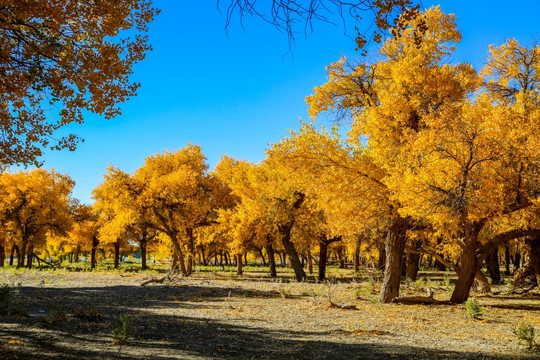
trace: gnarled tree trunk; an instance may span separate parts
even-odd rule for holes
[[[416,281],[418,272],[419,270],[419,265],[420,255],[415,253],[411,253],[409,252],[406,256],[406,279],[412,281]]]
[[[0,267],[4,267],[5,264],[5,260],[6,256],[5,249],[4,245],[0,244]]]
[[[26,265],[28,269],[31,269],[33,264],[33,250],[34,248],[32,244],[30,244],[30,245],[27,252],[27,263]]]
[[[491,283],[494,284],[500,284],[501,282],[501,278],[499,261],[498,256],[498,248],[495,248],[493,251],[486,259],[487,268],[491,279]]]
[[[119,268],[120,252],[120,240],[117,240],[114,244],[114,269],[118,269]]]
[[[357,273],[359,272],[360,262],[360,249],[362,238],[361,234],[356,237],[355,245],[354,256],[354,272]]]
[[[311,252],[311,248],[308,248],[307,253],[308,272],[311,276],[313,273],[313,260]]]
[[[297,252],[294,245],[290,240],[290,232],[292,227],[292,223],[288,229],[289,230],[281,231],[280,229],[281,241],[283,246],[289,258],[289,260],[294,271],[297,281],[302,281],[307,277],[301,263]]]
[[[237,275],[243,275],[243,269],[242,254],[237,254],[235,255],[237,262]]]
[[[385,246],[386,260],[383,283],[380,294],[380,303],[389,303],[399,295],[399,289],[401,277],[403,255],[406,243],[406,232],[408,228],[408,223],[407,219],[399,218],[395,218],[390,221]]]
[[[193,229],[189,228],[186,229],[186,234],[188,238],[188,244],[187,263],[186,274],[185,272],[184,276],[189,276],[193,273],[192,272],[194,261],[194,238]]]
[[[274,250],[272,244],[270,243],[269,242],[266,246],[266,250],[268,255],[270,271],[270,276],[273,277],[277,277],[276,267]]]
[[[473,284],[476,275],[479,269],[478,260],[476,254],[476,248],[474,243],[469,243],[463,247],[460,259],[460,268],[458,274],[458,279],[450,300],[453,303],[463,303],[468,299],[470,290]]]
[[[328,244],[327,242],[323,240],[324,241],[319,241],[319,258],[318,275],[318,279],[319,281],[323,281],[325,280],[326,268],[328,252]]]

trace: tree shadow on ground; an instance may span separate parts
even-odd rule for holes
[[[263,318],[252,319],[249,324],[236,325],[234,319],[220,320],[205,317],[183,316],[174,310],[189,308],[205,310],[218,304],[226,310],[226,301],[231,296],[241,296],[241,290],[206,286],[157,286],[151,287],[129,286],[108,286],[110,287],[57,288],[22,287],[16,295],[24,304],[29,316],[24,318],[0,318],[0,342],[3,346],[0,358],[5,359],[164,359],[365,359],[477,359],[494,358],[485,354],[455,351],[440,351],[396,344],[398,334],[384,333],[377,339],[370,334],[350,336],[322,328],[311,331],[276,330]],[[43,309],[47,301],[54,301],[58,307],[70,313],[90,302],[97,312],[103,314],[103,320],[95,322],[78,319],[72,316],[68,319],[44,323]],[[133,338],[124,346],[111,345],[111,330],[116,326],[119,314],[129,314],[133,328]],[[250,290],[252,296],[275,296],[270,292]],[[21,345],[9,344],[9,340],[21,341]],[[165,308],[171,310],[164,314],[158,312]],[[515,358],[501,356],[497,359],[510,359]],[[197,298],[204,298],[204,303],[198,302]]]

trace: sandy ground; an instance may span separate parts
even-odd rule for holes
[[[0,283],[9,284],[13,301],[20,304],[27,316],[0,316],[0,356],[4,359],[330,359],[539,359],[540,354],[531,352],[519,345],[511,330],[517,323],[526,322],[540,328],[540,297],[536,293],[520,296],[508,294],[503,287],[497,289],[498,294],[476,298],[484,309],[479,320],[468,318],[464,305],[416,305],[382,304],[377,303],[377,285],[370,281],[345,279],[339,284],[301,283],[290,282],[285,275],[277,280],[269,279],[264,272],[255,272],[239,277],[226,273],[197,273],[189,278],[179,278],[174,283],[139,285],[145,280],[159,275],[136,273],[45,271],[17,271],[0,269]],[[435,290],[435,298],[441,300],[449,299],[448,280],[436,282],[431,274],[425,274],[431,280],[403,286],[402,294],[422,294],[426,285]],[[126,315],[132,325],[132,336],[125,345],[114,344],[111,332],[118,326],[120,314]],[[330,302],[339,306],[329,306]]]

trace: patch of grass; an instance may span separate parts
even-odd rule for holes
[[[290,288],[279,288],[278,292],[279,292],[282,298],[283,299],[290,298],[292,296],[292,292]]]
[[[471,318],[472,319],[479,319],[482,314],[484,310],[480,305],[476,298],[469,298],[465,303],[466,313],[467,311],[467,316]]]
[[[112,331],[111,335],[113,339],[113,343],[117,345],[125,345],[132,336],[132,328],[131,323],[127,315],[121,314],[119,317],[119,324]]]
[[[45,321],[49,324],[51,324],[58,321],[63,321],[68,320],[68,316],[67,315],[63,310],[59,308],[57,304],[50,302],[47,307],[46,312]]]
[[[516,337],[520,344],[525,344],[528,348],[528,350],[533,350],[537,351],[540,349],[540,345],[537,344],[535,340],[535,328],[532,324],[526,323],[520,323],[512,328],[512,332]]]
[[[0,316],[25,316],[27,315],[23,308],[22,303],[13,301],[12,296],[12,288],[6,284],[2,284],[0,287]]]
[[[96,310],[96,309],[93,303],[89,302],[86,302],[82,309],[76,309],[75,312],[74,316],[79,319],[88,321],[93,322],[101,322],[103,319],[103,314]]]

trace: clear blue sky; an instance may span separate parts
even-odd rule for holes
[[[74,153],[66,150],[44,153],[45,168],[54,168],[59,172],[69,174],[77,183],[74,196],[85,203],[90,203],[91,190],[100,183],[109,163],[129,173],[142,165],[145,157],[167,149],[175,150],[190,142],[201,145],[211,167],[215,165],[223,154],[256,162],[263,159],[266,145],[278,141],[299,125],[298,118],[308,119],[304,97],[312,93],[312,89],[326,81],[325,65],[337,60],[340,56],[357,57],[354,40],[345,36],[343,27],[322,23],[315,23],[314,32],[307,35],[299,34],[291,53],[287,53],[288,43],[286,35],[258,19],[246,19],[243,30],[236,20],[227,33],[224,29],[225,17],[217,11],[215,0],[194,1],[155,0],[155,6],[161,9],[161,13],[150,26],[149,39],[153,49],[144,61],[136,65],[133,79],[142,84],[137,96],[121,106],[123,114],[111,121],[95,116],[87,116],[85,124],[72,126],[68,129],[85,139]],[[469,62],[479,69],[486,57],[488,44],[500,44],[507,38],[515,38],[526,44],[540,38],[538,19],[540,12],[540,1],[478,1],[446,0],[440,2],[442,10],[456,14],[458,26],[464,37],[454,57],[455,61]],[[428,8],[432,3],[424,0],[423,5]]]

